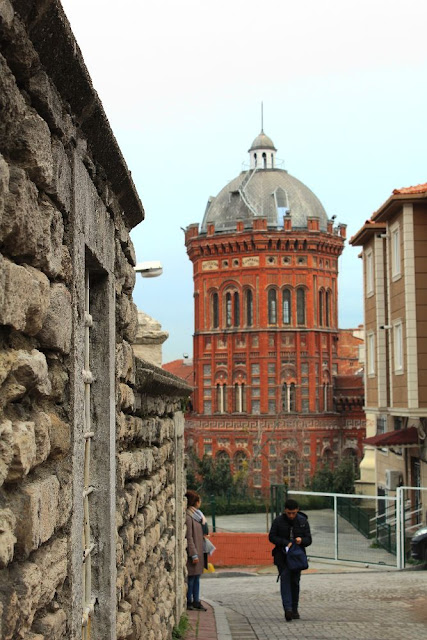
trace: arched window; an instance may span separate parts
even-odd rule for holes
[[[235,383],[234,388],[234,411],[238,413],[242,413],[245,409],[244,410],[245,404],[245,383]]]
[[[285,456],[283,460],[283,482],[288,485],[289,488],[294,489],[298,488],[298,470],[297,457],[294,452],[288,452]]]
[[[240,326],[240,302],[239,293],[235,291],[234,296],[234,326],[236,327]]]
[[[252,291],[253,290],[250,289],[246,290],[246,325],[249,327],[253,325],[253,296]]]
[[[219,307],[218,292],[217,294],[216,292],[212,294],[212,326],[214,329],[219,327]]]
[[[326,291],[325,300],[325,326],[328,327],[330,326],[330,291]]]
[[[324,305],[323,290],[320,290],[318,296],[319,301],[318,306],[318,316],[319,326],[321,327],[323,326],[324,318]]]
[[[296,401],[296,397],[295,386],[294,382],[289,384],[285,382],[282,386],[282,411],[286,413],[293,412],[295,411]]]
[[[232,300],[231,293],[227,292],[225,300],[226,314],[226,327],[231,327],[232,325]]]
[[[230,462],[230,457],[228,453],[224,450],[219,450],[215,457],[215,460],[221,463],[225,464]]]
[[[277,324],[277,294],[275,289],[270,289],[268,292],[268,324]]]
[[[226,384],[216,383],[216,395],[217,413],[227,413],[227,388]]]
[[[291,291],[288,289],[284,289],[283,292],[283,298],[282,302],[283,310],[282,309],[283,317],[283,324],[291,324]]]
[[[302,287],[297,290],[297,324],[304,325],[306,321],[306,312],[305,305],[306,307],[305,296],[305,291]]]
[[[267,156],[265,152],[262,154],[263,162],[263,168],[266,169],[267,167]]]
[[[257,153],[254,153],[254,162],[256,168],[257,165]]]
[[[271,154],[271,165],[273,169],[274,167],[274,154]]]
[[[247,459],[245,454],[243,451],[239,451],[235,454],[234,459],[234,463],[235,471],[241,471],[247,468]]]
[[[326,383],[323,385],[324,405],[324,411],[329,411],[329,385],[330,384]]]

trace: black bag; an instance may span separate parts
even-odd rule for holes
[[[308,569],[308,562],[306,554],[304,550],[299,544],[293,543],[286,554],[286,562],[287,566],[290,571],[299,571]]]

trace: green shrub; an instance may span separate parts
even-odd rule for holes
[[[187,615],[184,613],[181,617],[179,623],[173,628],[172,633],[172,640],[179,640],[185,638],[186,632],[190,627],[190,623]]]

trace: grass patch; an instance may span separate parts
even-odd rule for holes
[[[187,615],[184,613],[181,617],[179,623],[173,628],[172,633],[172,640],[179,640],[185,638],[186,633],[191,626]]]

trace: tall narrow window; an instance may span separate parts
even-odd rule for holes
[[[319,326],[322,327],[324,322],[324,294],[323,290],[320,290],[319,293],[318,297],[319,299],[318,306]]]
[[[216,292],[212,294],[212,326],[214,329],[219,327],[219,309],[218,292],[217,294]]]
[[[232,325],[232,299],[231,294],[229,291],[226,295],[225,301],[226,311],[226,327],[231,327]]]
[[[247,289],[246,292],[246,325],[249,327],[253,325],[253,298],[252,289]]]
[[[373,254],[371,250],[365,252],[365,269],[366,291],[367,296],[374,294],[374,282],[373,259]]]
[[[305,302],[305,290],[300,287],[297,291],[297,323],[301,325],[305,324],[306,320],[305,315],[306,317]]]
[[[400,229],[397,224],[391,231],[391,253],[392,273],[392,277],[395,278],[399,277],[401,273],[401,267],[400,244]]]
[[[239,293],[235,291],[234,296],[234,326],[236,327],[240,326],[240,302]]]
[[[402,324],[403,323],[399,322],[394,325],[393,329],[394,349],[394,367],[395,373],[403,373],[403,349],[402,328]]]
[[[296,402],[295,383],[286,384],[285,382],[282,386],[282,409],[284,413],[292,412],[296,410]]]
[[[368,375],[373,376],[375,375],[375,337],[374,333],[370,333],[367,337],[367,343]]]
[[[270,289],[268,292],[268,324],[277,324],[277,295],[275,289]]]
[[[325,325],[326,327],[330,327],[330,313],[331,315],[330,306],[330,302],[331,298],[330,291],[326,291],[325,296]]]
[[[284,289],[283,292],[283,324],[290,324],[291,322],[291,291],[288,289]]]
[[[265,152],[262,154],[263,162],[263,168],[266,169],[267,167],[267,156]]]

